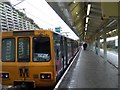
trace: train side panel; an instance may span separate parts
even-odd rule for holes
[[[64,71],[70,63],[77,50],[75,44],[73,39],[73,41],[70,39],[61,35],[54,33],[53,34],[54,46],[54,50],[56,65],[56,74],[57,80],[60,78]]]
[[[62,45],[61,47],[62,43],[62,36],[59,35],[55,33],[53,34],[54,46],[54,52],[55,56],[56,68],[56,73],[57,81],[59,77],[60,77],[63,70],[63,64],[62,53],[62,49],[61,51]]]

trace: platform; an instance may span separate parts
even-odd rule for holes
[[[118,88],[118,69],[116,68],[106,61],[103,60],[103,58],[97,55],[92,51],[88,50],[83,50],[81,49],[78,55],[69,69],[67,73],[58,87],[59,88]]]

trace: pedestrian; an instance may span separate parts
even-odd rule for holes
[[[83,47],[85,51],[87,47],[87,43],[84,43],[83,46]]]

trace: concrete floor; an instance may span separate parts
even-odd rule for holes
[[[87,50],[86,51],[82,50],[81,51],[79,55],[76,59],[66,75],[63,80],[59,87],[60,88],[118,88],[118,69],[117,69],[106,61],[104,61],[101,57],[96,55],[93,51]]]

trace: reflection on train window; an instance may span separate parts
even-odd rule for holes
[[[15,39],[3,39],[2,42],[2,61],[5,62],[14,62],[15,60]]]
[[[29,62],[30,60],[30,39],[28,38],[18,38],[18,62]]]
[[[43,62],[51,60],[50,59],[50,38],[48,37],[36,37],[34,38],[33,39],[33,61],[36,62]]]

